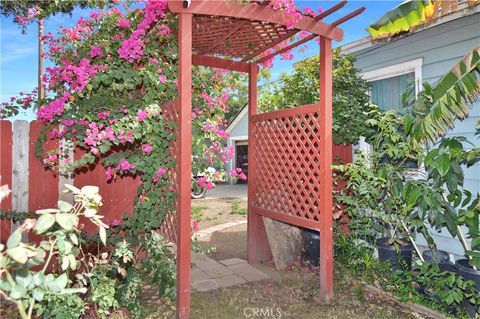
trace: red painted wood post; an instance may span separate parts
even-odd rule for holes
[[[255,152],[254,154],[255,147],[249,147],[248,158],[249,181],[248,184],[248,212],[247,235],[247,259],[249,263],[258,263],[270,259],[271,253],[263,221],[262,216],[253,212],[253,203],[255,187]],[[254,135],[255,128],[252,118],[257,112],[257,89],[258,67],[257,63],[250,63],[249,80],[249,89],[248,112],[248,139],[252,144],[256,143]]]
[[[178,180],[177,201],[178,205],[177,210],[177,303],[177,318],[182,319],[189,318],[190,314],[190,251],[191,247],[190,223],[191,205],[192,137],[191,120],[192,86],[192,14],[179,13],[178,17],[179,31],[178,30],[179,53],[179,75],[178,86],[179,94],[178,103],[179,119],[178,140],[177,175]]]
[[[0,120],[0,186],[7,185],[10,190],[12,189],[12,148],[13,140],[12,124],[10,121]],[[12,224],[10,220],[0,220],[0,242],[5,243],[11,232]],[[4,211],[8,211],[12,209],[12,194],[11,194],[0,202],[0,209]]]
[[[320,37],[320,124],[321,128],[320,137],[320,148],[323,152],[320,164],[320,189],[321,195],[320,210],[321,214],[320,225],[320,286],[321,284],[320,295],[321,299],[326,302],[330,302],[333,297],[333,246],[332,211],[332,106],[332,54],[331,39]]]

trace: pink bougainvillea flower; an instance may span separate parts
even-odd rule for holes
[[[105,170],[105,177],[107,181],[110,181],[114,176],[114,171],[112,167],[107,167]]]
[[[148,113],[146,111],[142,110],[138,110],[136,116],[137,116],[137,120],[140,122],[141,122],[146,118],[148,117]]]
[[[167,79],[168,78],[164,75],[163,75],[159,77],[159,81],[163,84],[166,83]]]
[[[90,49],[89,56],[92,58],[99,57],[103,57],[103,53],[102,48],[101,46],[92,46],[91,51]]]
[[[151,153],[153,149],[152,145],[150,144],[143,144],[141,148],[142,148],[142,152],[146,154]]]
[[[120,169],[124,171],[128,171],[134,169],[135,167],[134,165],[128,162],[129,161],[125,159],[121,159],[118,164],[117,167],[117,169]]]
[[[202,128],[201,130],[205,132],[210,130],[214,127],[213,126],[207,123],[202,127]]]
[[[170,28],[166,25],[165,24],[161,24],[157,26],[158,34],[158,35],[163,36],[169,36],[171,32]]]
[[[121,224],[120,220],[116,219],[113,219],[110,224],[110,226],[115,227],[121,226],[119,225]]]
[[[110,141],[114,141],[115,139],[114,130],[110,127],[106,127],[104,131],[106,134],[106,139],[107,137]]]
[[[157,183],[162,176],[167,172],[167,169],[162,167],[160,167],[157,171],[156,175],[153,178],[153,182],[156,183]]]
[[[110,112],[106,111],[102,111],[102,112],[97,113],[98,118],[101,119],[106,119],[110,116]]]
[[[206,188],[208,190],[214,189],[215,185],[211,180],[206,177],[199,177],[197,180],[199,187]]]
[[[227,138],[231,135],[226,131],[221,129],[217,129],[216,132],[217,135],[222,138]]]
[[[133,138],[134,134],[133,132],[126,132],[126,133],[122,131],[118,133],[118,138],[121,143],[133,142]]]
[[[51,122],[54,118],[54,117],[62,115],[64,111],[64,107],[66,102],[67,102],[71,95],[69,93],[65,93],[63,96],[54,100],[48,104],[39,109],[37,113],[37,118],[42,121],[45,122]]]
[[[61,123],[63,125],[67,127],[69,127],[75,124],[75,121],[71,119],[64,119],[66,120],[62,120]]]
[[[193,220],[192,223],[192,228],[194,232],[197,232],[199,229],[199,222],[197,220]]]
[[[126,19],[119,19],[117,24],[118,26],[118,27],[126,29],[130,28],[130,20]]]

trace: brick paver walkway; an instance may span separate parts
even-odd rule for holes
[[[191,285],[192,289],[198,291],[207,291],[223,287],[228,287],[249,282],[259,281],[263,280],[270,279],[268,275],[248,264],[246,260],[235,258],[224,260],[218,262],[202,254],[192,254]]]

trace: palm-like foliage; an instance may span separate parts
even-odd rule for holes
[[[446,133],[449,128],[453,127],[455,119],[464,119],[469,113],[469,104],[479,100],[480,96],[480,47],[477,47],[467,55],[452,69],[447,73],[433,86],[426,83],[424,85],[424,90],[419,93],[416,101],[414,102],[411,115],[406,116],[405,123],[405,128],[417,142],[435,142],[438,138]]]

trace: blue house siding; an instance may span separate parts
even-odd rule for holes
[[[233,137],[237,137],[248,136],[248,116],[243,116],[237,124],[237,125],[234,126],[230,132],[230,136]],[[245,113],[248,114],[248,113],[249,112]]]
[[[370,71],[420,58],[422,59],[422,80],[433,83],[449,70],[463,57],[474,48],[480,44],[480,20],[479,5],[473,14],[416,32],[407,36],[390,42],[368,47],[353,53],[357,57],[356,67],[363,72]],[[471,112],[468,118],[462,121],[457,121],[454,128],[448,132],[447,136],[463,136],[476,146],[480,146],[480,139],[474,135],[476,122],[480,119],[480,102],[471,107]],[[432,228],[431,232],[435,239],[439,248],[458,255],[463,255],[463,248],[457,239],[452,238],[447,231],[438,232]],[[480,163],[465,169],[465,187],[475,193],[480,192]],[[419,244],[426,244],[423,238],[418,238]]]

